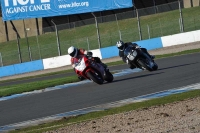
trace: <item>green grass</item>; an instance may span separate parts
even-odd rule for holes
[[[71,76],[67,77],[48,80],[34,82],[17,85],[12,85],[0,87],[0,97],[9,96],[13,94],[18,94],[24,92],[29,92],[31,91],[44,89],[48,87],[52,87],[58,85],[75,82],[79,81],[77,77],[78,76]],[[43,77],[53,75],[62,74],[64,73],[73,72],[72,68],[71,70],[69,70],[57,72],[50,73],[36,76],[29,77],[16,79],[11,80],[1,81],[0,83],[4,83],[8,82],[21,80],[26,79],[32,79],[38,77]],[[156,56],[156,59],[167,57],[175,56],[180,55],[194,53],[200,52],[200,49],[195,49],[193,50],[188,50],[176,53],[169,54],[159,55]],[[123,61],[117,61],[115,62],[107,63],[108,66],[112,66],[116,65],[123,64]]]
[[[17,81],[31,79],[36,78],[49,76],[54,75],[67,73],[74,72],[74,70],[72,69],[68,69],[70,70],[66,70],[54,72],[43,74],[38,75],[36,76],[32,76],[20,78],[6,80],[0,81],[0,83],[4,83],[8,82]]]
[[[117,114],[119,113],[131,111],[131,110],[146,109],[152,106],[159,106],[174,102],[181,101],[192,98],[199,97],[200,97],[200,90],[196,90],[187,92],[184,93],[176,94],[160,98],[158,98],[141,102],[135,103],[130,104],[115,108],[113,108],[103,111],[99,111],[90,113],[83,115],[76,116],[67,118],[65,117],[59,120],[43,124],[41,124],[37,126],[28,127],[23,129],[19,129],[14,131],[11,131],[11,133],[15,133],[24,132],[35,133],[35,132],[39,133],[47,131],[55,130],[59,128],[67,126],[71,124],[78,123],[100,118],[109,115]]]
[[[152,15],[144,16],[140,17],[141,29],[142,35],[142,39],[149,39],[148,31],[147,26],[149,26],[150,34],[150,38],[160,37],[162,36],[180,33],[179,20],[180,15],[179,10],[176,10],[168,12],[160,13]],[[104,47],[114,46],[116,42],[120,39],[119,30],[120,30],[122,38],[125,42],[129,41],[133,42],[134,41],[138,41],[140,40],[139,36],[137,18],[129,18],[131,19],[119,20],[118,22],[118,26],[116,21],[104,23],[99,23],[99,29],[101,45],[102,49]],[[77,47],[81,47],[87,49],[97,49],[99,48],[96,28],[94,24],[78,27],[70,29],[60,30],[59,33],[61,49],[61,54],[63,55],[67,54],[67,48],[72,45]],[[28,41],[31,48],[31,55],[33,60],[43,59],[46,58],[58,56],[58,50],[56,41],[56,36],[54,32],[51,32],[37,36],[28,37]],[[17,40],[1,43],[0,44],[0,51],[2,55],[3,59],[3,66],[19,63],[19,56],[17,46]],[[200,7],[194,7],[192,8],[187,8],[182,10],[184,19],[185,32],[189,31],[200,30]],[[30,61],[28,51],[26,40],[27,39],[23,38],[19,40],[22,54],[22,62]],[[63,25],[57,26],[61,28]],[[87,45],[89,41],[89,46]]]
[[[50,87],[54,87],[54,86],[68,83],[77,82],[78,80],[77,76],[69,76],[71,77],[57,78],[59,79],[47,80],[34,82],[28,83],[17,85],[8,86],[0,87],[0,97],[8,96],[13,94],[17,94],[25,92],[28,92],[36,90],[40,90]]]

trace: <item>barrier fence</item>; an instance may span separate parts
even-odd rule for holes
[[[121,39],[126,42],[130,41],[131,42],[148,39],[169,35],[190,31],[192,31],[200,29],[200,7],[196,7],[185,9],[183,9],[183,2],[178,1],[171,3],[137,10],[136,8],[132,11],[106,16],[96,17],[95,14],[93,19],[84,20],[76,22],[58,25],[52,20],[52,26],[50,27],[44,28],[40,31],[34,29],[24,28],[25,36],[19,36],[16,32],[14,35],[16,39],[12,40],[8,42],[4,42],[0,43],[0,66],[4,66],[31,61],[53,57],[64,55],[66,55],[68,47],[72,45],[79,48],[84,48],[88,50],[97,49],[112,46],[114,46],[116,42]],[[6,36],[0,32],[0,38]],[[38,35],[38,32],[42,34]]]

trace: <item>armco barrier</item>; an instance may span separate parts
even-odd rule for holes
[[[71,57],[68,55],[62,55],[64,56],[60,56],[51,58],[43,59],[44,70],[45,69],[56,68],[66,66],[71,64],[71,60],[70,62]],[[93,51],[93,56],[96,57],[100,57],[98,58],[102,59],[101,53],[99,49],[95,49],[97,50],[91,50],[92,53]]]
[[[60,67],[65,66],[70,64],[70,56],[68,55],[62,55],[64,56],[59,56],[51,58],[43,59],[44,70],[45,69],[57,68]]]
[[[116,46],[112,46],[110,47],[102,48],[100,49],[101,53],[102,59],[110,58],[116,56],[118,56],[118,50]]]
[[[0,67],[0,77],[2,77],[14,75],[16,74],[16,72],[14,68],[14,65],[10,65],[8,66]]]
[[[142,47],[148,49],[146,50],[151,50],[159,48],[162,48],[163,46],[161,38],[160,37],[158,38],[154,38],[146,40],[144,40],[136,42],[138,45]]]
[[[21,74],[25,73],[30,72],[41,70],[45,69],[43,68],[43,64],[42,60],[37,60],[35,61],[27,62],[19,64],[9,65],[11,66],[0,67],[0,77],[10,76],[14,75]]]
[[[189,43],[196,42],[200,41],[200,30],[196,30],[198,31],[187,32],[179,34],[171,35],[163,37],[161,37],[163,47],[166,47],[176,45],[184,44]]]

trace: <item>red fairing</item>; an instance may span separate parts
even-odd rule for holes
[[[92,60],[91,58],[90,62],[87,57],[83,55],[79,55],[79,59],[75,58],[76,59],[73,59],[75,65],[75,63],[79,63],[80,64],[76,64],[75,70],[77,74],[87,78],[86,73],[89,71],[96,72],[94,71],[99,71],[101,74],[102,76],[104,73],[104,68],[100,65]]]
[[[86,54],[87,51],[83,49],[78,49],[77,57],[72,57],[71,60],[71,65],[74,67],[73,65],[78,62],[79,59],[83,57],[82,56]]]
[[[84,55],[79,55],[80,58],[78,59],[73,59],[74,63],[75,63],[74,67],[76,74],[77,74],[87,79],[91,80],[96,83],[99,84],[103,84],[104,80],[108,82],[112,82],[113,80],[113,76],[109,71],[105,71],[105,68],[100,64],[93,60],[90,56]]]

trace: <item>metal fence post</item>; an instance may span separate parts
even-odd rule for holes
[[[119,26],[117,15],[115,13],[115,16],[117,24],[119,34],[120,40],[122,40],[121,33]]]
[[[38,39],[38,35],[36,35],[37,44],[38,44],[39,55],[40,59],[42,59],[41,56],[41,51]]]
[[[22,62],[21,51],[19,41],[19,39],[17,35],[17,40],[18,52],[19,60],[21,64]]]
[[[2,55],[0,51],[0,61],[2,68],[3,66]]]
[[[30,52],[31,62],[32,60],[32,53]],[[29,47],[29,51],[31,51],[31,47]]]
[[[150,29],[148,24],[147,23],[147,27],[149,39],[151,38],[150,35]]]
[[[181,19],[179,17],[178,21],[179,21],[180,32],[182,32]]]
[[[4,23],[5,27],[6,37],[6,41],[9,41],[8,32],[7,22],[5,21]]]
[[[61,56],[60,44],[58,32],[57,27],[53,20],[53,18],[51,21],[54,25],[55,27],[57,40],[58,52],[59,56]]]
[[[180,22],[181,32],[184,32],[184,25],[183,20],[182,11],[181,7],[180,0],[178,0],[179,7],[180,17]]]
[[[122,40],[122,37],[120,29],[119,32],[120,40]]]
[[[117,26],[120,38],[121,41],[121,37],[119,25],[117,15],[115,13],[116,23],[117,21]]]
[[[32,60],[31,53],[28,39],[27,32],[28,30],[30,30],[25,28],[25,23],[23,18],[24,31],[27,44],[29,54],[29,58],[31,62]]]
[[[90,50],[89,38],[87,36],[87,38],[88,50]]]
[[[18,53],[20,63],[22,63],[21,51],[20,46],[19,40],[19,36],[15,28],[12,29],[15,31],[17,39]]]
[[[96,16],[95,17],[94,13],[90,13],[94,16],[96,25],[97,33],[98,40],[99,46],[99,50],[101,47],[101,42],[100,37],[98,24]]]
[[[163,36],[161,23],[160,19],[159,17],[159,22],[160,28],[161,36]]]
[[[154,9],[155,11],[155,15],[157,12],[156,4],[155,0],[153,0]]]
[[[141,28],[139,15],[137,8],[135,6],[137,17],[138,25],[139,35],[141,41],[142,39],[142,37]]]

